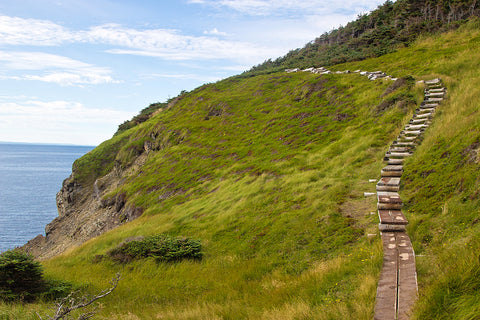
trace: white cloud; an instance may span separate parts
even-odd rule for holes
[[[334,12],[339,8],[352,12],[369,9],[373,9],[384,1],[382,0],[338,0],[333,5],[331,1],[323,0],[312,1],[310,0],[298,0],[294,1],[290,0],[190,0],[189,3],[206,5],[218,8],[226,7],[245,14],[252,15],[275,15],[283,12],[291,15],[297,13],[312,15],[330,12]]]
[[[88,84],[94,84],[113,83],[117,82],[111,76],[111,71],[107,68],[97,67],[87,63],[62,56],[39,52],[10,52],[0,51],[0,69],[12,73],[12,71],[43,71],[42,74],[3,75],[1,78],[5,79],[22,80],[34,80],[59,84],[63,86],[68,86]]]
[[[105,51],[114,54],[124,54],[155,57],[170,60],[219,59],[231,59],[248,63],[264,57],[273,55],[278,52],[269,47],[263,47],[249,42],[220,40],[215,36],[227,35],[216,28],[199,37],[184,35],[174,29],[150,29],[142,30],[124,27],[118,24],[108,24],[92,27],[87,30],[71,31],[49,21],[30,19],[13,18],[2,16],[0,22],[0,44],[9,45],[30,45],[34,46],[51,45],[59,45],[66,42],[85,43],[107,45],[114,47]],[[37,53],[28,57],[23,54],[17,60],[13,59],[4,52],[0,59],[7,62],[7,67],[18,69],[24,69],[43,68],[39,62],[44,61],[56,68],[64,68],[71,71],[73,65],[75,70],[93,67],[65,57]],[[105,82],[110,82],[109,78],[104,78]]]
[[[219,32],[217,28],[213,28],[213,29],[209,31],[205,30],[203,33],[206,35],[213,35],[222,36],[226,36],[229,35],[225,32]]]
[[[63,27],[48,20],[30,19],[24,19],[16,17],[0,16],[0,44],[5,45],[24,45],[47,46],[51,46],[58,45],[66,41],[75,41],[75,35]]]
[[[111,109],[89,108],[78,102],[66,101],[52,101],[30,100],[26,97],[15,97],[1,96],[0,101],[0,141],[22,141],[39,142],[48,141],[57,143],[96,144],[111,137],[117,126],[125,120],[133,116],[132,112],[119,111]]]

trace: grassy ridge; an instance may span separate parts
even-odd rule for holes
[[[378,237],[369,238],[367,234],[376,232],[375,199],[363,198],[363,192],[375,189],[367,180],[379,176],[384,152],[413,111],[414,105],[397,101],[384,110],[376,106],[395,95],[404,97],[405,102],[422,99],[422,87],[401,88],[385,97],[380,97],[392,83],[387,81],[371,82],[357,74],[317,76],[307,73],[290,74],[278,73],[245,79],[235,78],[204,86],[183,96],[174,107],[123,133],[100,147],[111,152],[111,164],[128,165],[148,140],[154,147],[143,166],[132,174],[116,192],[125,192],[129,201],[146,209],[142,217],[45,263],[47,276],[89,285],[93,292],[106,286],[112,274],[120,272],[123,278],[114,294],[104,300],[99,319],[372,319],[377,280],[382,261],[382,248]],[[414,75],[418,80],[440,76],[448,86],[448,100],[443,103],[422,144],[406,163],[401,194],[410,223],[408,230],[416,251],[420,293],[414,316],[419,319],[472,319],[478,315],[479,287],[479,165],[480,117],[478,113],[480,44],[479,23],[473,21],[461,29],[435,38],[423,38],[409,48],[375,59],[331,67],[340,70],[381,70],[396,76]],[[199,262],[158,263],[148,259],[121,265],[109,261],[93,262],[95,255],[104,254],[128,237],[161,233],[202,239],[204,258]],[[15,319],[35,319],[33,311],[46,312],[47,304],[24,306],[0,305],[0,314]],[[100,170],[84,159],[78,163],[77,169]]]

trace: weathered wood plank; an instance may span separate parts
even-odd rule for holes
[[[398,257],[397,253],[395,233],[391,232],[382,232],[382,241],[384,252],[383,265],[377,288],[376,301],[374,315],[374,320],[391,320],[396,318],[397,294]]]
[[[424,81],[426,82],[423,82],[427,85],[435,85],[440,83],[442,81],[438,78],[435,79],[429,80]]]
[[[402,203],[377,203],[377,209],[380,210],[401,210],[403,205]]]
[[[397,319],[406,320],[410,318],[410,312],[418,293],[414,251],[410,239],[406,233],[398,233],[396,236],[397,246],[399,258],[398,263],[398,294]]]
[[[408,223],[407,219],[406,219],[401,210],[378,210],[379,220],[380,220],[380,224],[401,225],[407,225]]]
[[[406,229],[405,225],[384,224],[379,224],[379,230],[382,232],[405,232],[406,230]]]
[[[390,165],[396,165],[403,164],[404,160],[404,158],[399,158],[397,159],[393,158],[389,159],[391,158],[387,159],[387,164]]]

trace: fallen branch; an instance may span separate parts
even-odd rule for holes
[[[78,309],[87,307],[96,301],[108,295],[113,292],[117,286],[120,279],[120,275],[118,272],[115,277],[111,281],[111,287],[107,289],[92,297],[88,297],[87,295],[81,296],[79,298],[79,291],[75,291],[71,293],[65,297],[58,300],[56,304],[56,311],[54,315],[46,320],[55,320],[66,319],[65,316],[69,315],[73,311]],[[96,310],[80,314],[76,320],[84,320],[92,318],[95,314]],[[42,320],[42,317],[37,314],[38,317]]]

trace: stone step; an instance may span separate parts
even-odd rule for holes
[[[401,210],[378,210],[378,212],[380,224],[384,224],[403,225],[407,225],[408,223],[407,219],[406,219]]]

